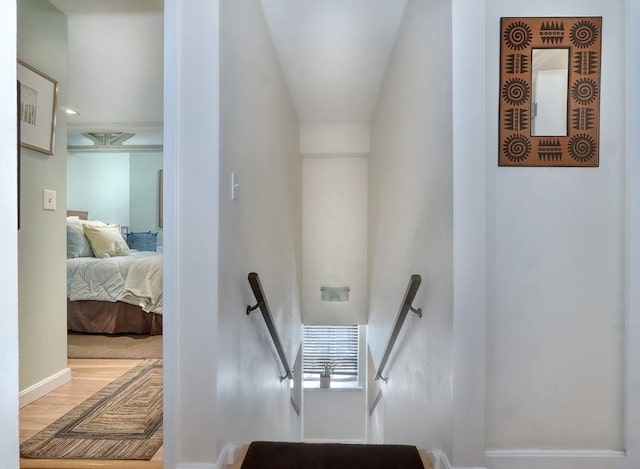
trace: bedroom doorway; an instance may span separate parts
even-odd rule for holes
[[[162,358],[162,262],[163,238],[162,193],[163,153],[163,1],[121,2],[106,0],[91,3],[62,0],[51,0],[52,4],[65,14],[68,26],[67,154],[66,174],[68,235],[81,227],[85,237],[78,236],[78,248],[67,237],[67,287],[68,291],[67,316],[69,358],[108,358],[121,359]],[[102,252],[106,233],[117,236],[121,247]]]
[[[20,436],[21,443],[41,429],[42,423],[70,409],[62,409],[89,397],[93,392],[147,359],[163,359],[162,308],[163,226],[161,200],[163,161],[163,104],[164,10],[163,0],[78,2],[73,0],[21,0],[17,2],[18,57],[58,81],[58,103],[54,154],[47,155],[23,148],[21,159],[21,229],[19,233],[19,300]],[[107,277],[108,285],[91,282],[99,296],[70,301],[61,293],[67,290],[67,274],[60,247],[67,245],[67,258],[79,265],[98,259],[98,250],[116,265],[113,274],[106,274],[103,267],[80,266],[84,273],[95,270]],[[134,298],[126,274],[152,268],[160,291]],[[54,210],[43,210],[42,188],[55,191],[58,203]],[[63,393],[68,400],[61,407],[54,405],[56,390],[68,389],[69,380],[73,390],[81,389],[80,394]],[[72,322],[75,333],[68,334],[68,308],[77,308]],[[162,467],[162,451],[157,452],[150,467]],[[77,233],[80,226],[80,246],[66,235]],[[114,289],[114,278],[122,277],[121,293]],[[106,319],[115,312],[106,310],[116,304],[116,320]],[[38,410],[28,411],[30,403],[38,399]],[[124,266],[121,259],[136,258]]]

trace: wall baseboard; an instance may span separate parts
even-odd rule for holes
[[[431,451],[435,459],[434,463],[435,465],[435,469],[489,469],[485,467],[454,466],[450,463],[446,454],[442,451],[438,450],[433,450],[435,451]]]
[[[71,371],[68,367],[62,370],[19,392],[19,407],[21,408],[33,402],[49,393],[59,387],[71,381]]]
[[[625,451],[603,450],[487,450],[486,455],[486,462],[488,469],[619,469],[624,462],[626,455]]]
[[[234,459],[236,448],[237,447],[233,445],[229,444],[224,447],[220,453],[216,462],[214,463],[184,463],[176,465],[176,469],[226,469],[227,465],[231,465],[234,463]]]
[[[446,455],[443,451],[437,450],[431,451],[434,458],[434,469],[451,469],[450,464]]]

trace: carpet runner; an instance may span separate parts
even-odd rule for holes
[[[254,442],[249,445],[247,453],[240,469],[424,469],[416,446],[398,445],[333,444],[288,443],[281,442]]]

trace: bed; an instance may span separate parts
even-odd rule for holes
[[[129,333],[157,335],[162,333],[162,254],[150,251],[139,251],[128,249],[118,227],[89,219],[87,212],[67,211],[67,330],[78,332],[112,334]],[[103,245],[93,242],[98,238],[102,243],[103,237],[112,240]]]

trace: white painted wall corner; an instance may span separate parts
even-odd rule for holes
[[[224,447],[219,459],[221,459],[226,465],[231,465],[235,462],[235,458],[236,452],[238,448],[235,445],[229,444]],[[219,464],[219,469],[225,468]]]
[[[225,469],[229,466],[234,464],[235,460],[235,455],[238,447],[232,444],[226,444],[220,453],[216,462],[214,465],[207,464],[201,465],[196,464],[194,465],[182,465],[177,469]]]
[[[19,393],[19,407],[21,408],[33,402],[49,393],[59,387],[71,381],[71,371],[68,367],[58,372],[25,389]]]
[[[300,124],[300,154],[340,154],[369,153],[370,149],[370,129],[368,124],[338,125],[306,124]]]
[[[489,469],[485,467],[466,467],[453,466],[448,459],[446,453],[440,450],[435,450],[430,452],[434,455],[434,469]]]

